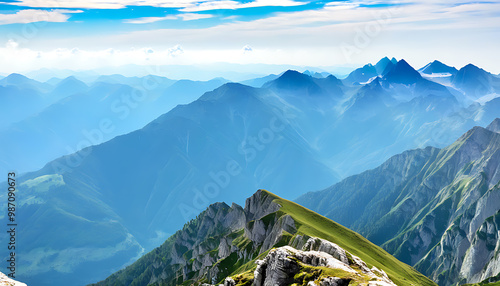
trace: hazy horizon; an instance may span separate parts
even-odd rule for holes
[[[300,1],[296,0],[250,1],[150,1],[66,1],[0,0],[0,59],[3,63],[0,72],[4,74],[15,72],[25,73],[43,68],[56,69],[89,70],[128,65],[153,66],[177,65],[202,67],[219,63],[250,65],[305,66],[323,68],[330,72],[337,67],[358,67],[386,56],[404,59],[417,69],[434,60],[459,68],[471,63],[495,74],[499,73],[497,48],[500,43],[500,31],[497,27],[500,3],[451,1],[444,3],[401,1]]]

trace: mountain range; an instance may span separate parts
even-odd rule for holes
[[[204,82],[185,80],[174,81],[163,77],[154,76],[130,78],[118,75],[102,76],[89,86],[72,76],[59,81],[55,86],[40,83],[20,75],[13,74],[0,81],[0,85],[5,84],[1,99],[4,119],[0,128],[0,138],[10,138],[0,142],[0,170],[7,172],[12,168],[21,173],[40,169],[46,163],[63,155],[70,154],[89,146],[99,144],[118,136],[141,128],[151,121],[179,104],[192,102],[205,92],[212,90],[226,82],[223,78]],[[24,108],[16,108],[22,104]]]
[[[324,189],[343,178],[378,166],[394,155],[409,149],[431,145],[409,161],[429,160],[462,134],[476,125],[485,126],[499,115],[499,98],[476,102],[457,86],[441,84],[415,70],[404,60],[397,61],[386,58],[373,66],[377,75],[366,80],[353,82],[325,74],[306,74],[291,70],[253,82],[258,88],[217,79],[207,82],[175,81],[165,80],[138,108],[130,108],[122,123],[114,118],[126,111],[114,112],[107,107],[125,94],[137,95],[139,78],[125,78],[121,76],[106,76],[91,84],[80,82],[73,78],[56,82],[62,90],[68,90],[67,84],[80,87],[81,92],[61,98],[51,105],[13,125],[2,137],[11,136],[11,141],[1,141],[9,152],[1,157],[45,164],[40,170],[20,176],[19,219],[24,222],[23,236],[18,239],[23,246],[18,255],[25,257],[19,269],[23,281],[40,285],[64,285],[71,281],[79,285],[97,281],[133,262],[162,243],[211,204],[220,201],[240,203],[257,189],[266,188],[283,197],[294,199],[307,192]],[[407,263],[414,265],[428,252],[415,255],[409,250],[393,248],[401,240],[398,235],[413,235],[409,227],[417,218],[407,218],[387,235],[373,223],[371,232],[342,220],[354,219],[359,212],[355,204],[334,219],[361,233]],[[325,208],[346,206],[351,202],[362,202],[367,198],[354,196]],[[329,215],[320,206],[302,198],[300,202],[322,214]],[[480,70],[476,73],[465,73],[465,77],[479,78],[489,73]],[[111,132],[96,131],[110,129],[109,121],[104,125],[101,119],[110,119],[115,129]],[[170,102],[165,95],[168,89],[177,96]],[[418,165],[411,172],[418,173],[425,165]],[[187,104],[168,110],[185,99]],[[381,207],[377,215],[381,218],[386,215]],[[494,89],[494,78],[487,83]],[[20,155],[17,150],[26,150],[26,155]],[[20,146],[13,149],[12,142],[17,142]],[[446,274],[444,281],[448,281],[452,274]],[[147,119],[168,111],[155,119]],[[48,148],[43,155],[39,148]],[[421,270],[430,276],[435,274]],[[65,155],[55,160],[50,158]]]
[[[371,241],[381,246],[400,260],[411,265],[441,285],[452,285],[468,283],[476,283],[498,274],[497,252],[499,248],[498,221],[500,206],[500,136],[499,129],[500,119],[496,119],[487,128],[475,127],[467,132],[451,145],[442,149],[432,147],[412,150],[394,156],[379,167],[348,178],[322,191],[309,193],[298,198],[297,202],[330,218],[364,235]]]

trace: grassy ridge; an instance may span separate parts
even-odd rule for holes
[[[274,197],[276,202],[282,206],[281,211],[290,215],[296,222],[298,229],[298,233],[325,239],[335,243],[346,250],[359,257],[368,264],[369,267],[374,266],[385,271],[394,282],[399,285],[436,285],[435,283],[415,270],[410,266],[401,262],[381,248],[377,246],[355,232],[338,224],[327,218],[316,213],[293,202],[281,198],[271,193],[266,191],[267,195]]]

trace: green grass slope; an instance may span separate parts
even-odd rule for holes
[[[374,266],[385,271],[394,282],[398,285],[436,285],[435,283],[408,265],[398,260],[381,248],[372,243],[357,233],[329,219],[295,203],[278,197],[268,191],[268,195],[276,197],[275,201],[282,206],[281,211],[290,215],[295,221],[298,227],[298,234],[318,237],[335,243],[346,250],[359,257],[368,264],[369,267]]]

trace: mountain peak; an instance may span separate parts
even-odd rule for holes
[[[490,74],[490,73],[483,69],[473,64],[469,63],[460,69],[459,72],[465,73],[465,72],[469,73],[480,74]]]
[[[485,128],[493,132],[500,133],[500,118],[496,118]]]
[[[245,206],[244,210],[249,214],[249,220],[258,219],[268,214],[275,212],[279,210],[281,206],[273,201],[279,197],[267,191],[267,190],[260,189],[246,200]]]
[[[488,72],[472,64],[467,64],[458,71],[453,79],[453,85],[458,88],[465,92],[468,96],[478,98],[491,92],[495,92],[495,88],[496,84],[491,84],[498,81],[498,79]]]
[[[210,92],[207,92],[200,97],[199,100],[206,101],[218,100],[219,99],[228,96],[238,95],[238,97],[251,95],[255,93],[256,89],[252,87],[238,83],[229,82],[224,84]]]
[[[295,70],[287,70],[280,76],[276,79],[265,84],[263,87],[269,87],[274,86],[280,88],[294,88],[309,84],[313,82],[313,78],[310,76],[299,72]]]
[[[480,70],[480,68],[475,65],[471,63],[470,63],[466,65],[461,69],[473,69]]]
[[[322,93],[321,87],[316,83],[314,78],[312,77],[294,70],[288,70],[275,80],[270,81],[263,85],[263,88],[268,88],[273,89],[284,90],[292,94],[298,94],[302,95],[306,94],[313,95]]]
[[[387,80],[391,82],[403,84],[412,84],[416,82],[422,78],[420,74],[403,59],[402,59],[383,77]]]
[[[459,71],[454,67],[449,66],[437,60],[434,60],[434,61],[428,64],[419,70],[421,72],[425,74],[442,73],[448,73],[454,75]]]
[[[376,70],[379,75],[382,75],[383,73],[386,69],[388,65],[392,65],[393,64],[389,58],[388,57],[384,57],[375,64],[375,66]]]
[[[310,77],[312,76],[302,73],[301,73],[295,70],[288,70],[284,72],[278,79],[287,80],[304,80],[312,78]]]
[[[77,84],[81,85],[82,84],[86,86],[87,86],[86,84],[79,80],[75,77],[73,76],[69,76],[58,83],[58,85],[69,84]]]
[[[455,143],[459,143],[460,148],[464,152],[470,156],[473,154],[480,155],[476,152],[481,152],[487,148],[492,142],[491,140],[495,137],[495,131],[485,128],[478,126],[476,126],[471,129],[462,135]],[[494,126],[491,127],[494,128]]]
[[[17,73],[13,73],[2,79],[2,82],[14,83],[15,84],[24,82],[33,80],[25,76]]]

